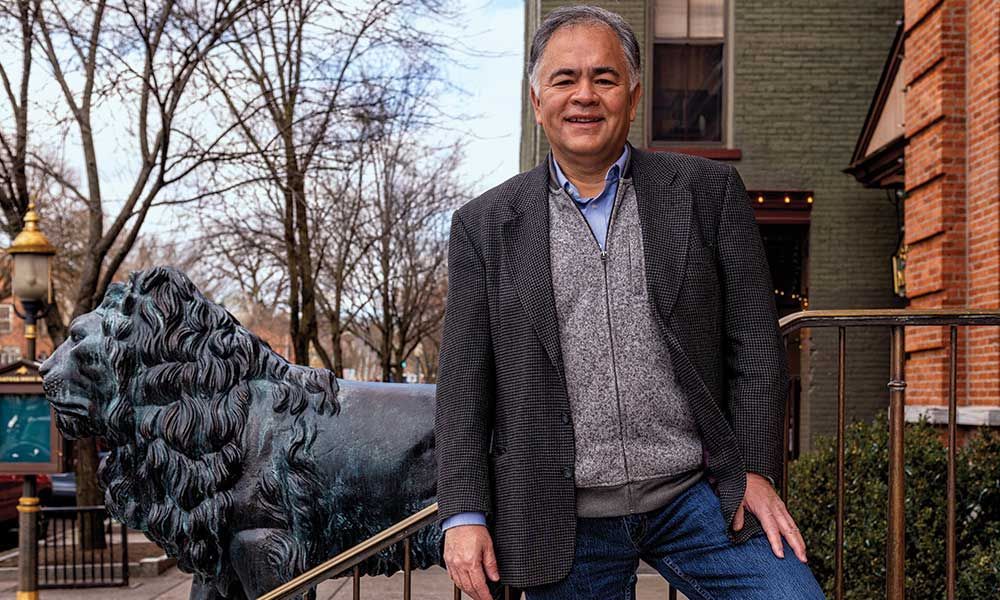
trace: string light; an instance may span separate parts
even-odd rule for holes
[[[810,205],[814,203],[814,196],[808,192],[773,192],[757,192],[755,196],[750,197],[756,199],[756,203],[760,205],[765,204],[769,202],[780,201],[787,205],[794,204],[805,204]]]
[[[809,302],[808,298],[804,295],[798,293],[788,292],[779,289],[775,289],[774,292],[776,296],[783,297],[787,297],[793,300],[798,300],[801,307],[804,309],[808,308]]]

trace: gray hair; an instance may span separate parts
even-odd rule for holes
[[[541,57],[552,35],[561,28],[577,25],[604,25],[609,27],[619,40],[628,66],[630,86],[633,90],[640,80],[640,50],[634,31],[620,15],[599,7],[587,5],[557,7],[548,15],[533,36],[527,66],[527,71],[531,87],[537,95],[539,88],[539,79],[538,68]]]

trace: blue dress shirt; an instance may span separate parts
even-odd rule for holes
[[[629,156],[629,149],[626,144],[621,155],[608,171],[605,177],[605,185],[603,190],[598,196],[590,198],[582,198],[578,189],[564,175],[557,161],[553,160],[558,183],[574,201],[586,220],[597,242],[602,250],[606,250],[606,239],[614,202],[617,193],[619,180]]]
[[[586,220],[597,242],[602,250],[606,250],[606,239],[614,201],[617,192],[619,180],[629,156],[629,149],[627,144],[619,158],[606,173],[604,190],[597,196],[590,198],[582,198],[578,189],[566,178],[553,156],[553,163],[558,183],[574,201]],[[462,512],[448,518],[441,525],[443,531],[461,525],[486,525],[485,514],[478,512]]]

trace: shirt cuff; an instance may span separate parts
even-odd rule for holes
[[[463,525],[479,525],[486,526],[486,521],[485,514],[480,512],[463,512],[452,516],[442,522],[441,526],[442,532],[453,527]]]

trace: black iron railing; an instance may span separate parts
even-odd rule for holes
[[[43,507],[40,512],[38,556],[38,588],[69,588],[127,586],[129,582],[127,532],[125,525],[116,523],[110,519],[104,506],[85,506],[81,507]]]
[[[904,553],[905,549],[904,520],[905,484],[903,466],[903,430],[906,380],[905,375],[904,328],[911,326],[950,326],[950,380],[948,402],[947,549],[947,600],[954,600],[956,575],[955,522],[955,449],[957,440],[956,357],[958,327],[979,326],[1000,326],[1000,311],[940,309],[936,310],[874,309],[870,310],[819,310],[794,313],[780,319],[780,331],[785,338],[803,328],[838,327],[837,442],[837,483],[835,581],[835,600],[842,600],[844,581],[845,440],[846,412],[845,382],[846,329],[862,327],[891,327],[891,364],[888,381],[890,421],[889,492],[887,546],[887,582],[886,597],[890,600],[903,600],[905,586]],[[324,580],[345,575],[353,569],[353,599],[359,600],[361,592],[359,563],[396,543],[403,543],[406,556],[402,594],[404,600],[411,598],[411,570],[409,558],[409,538],[421,528],[435,525],[438,505],[434,504],[266,594],[258,600],[285,600],[301,594]],[[789,391],[785,426],[783,496],[787,497],[787,468],[790,457],[797,455],[799,410],[797,380]],[[668,592],[668,600],[677,600],[677,591],[671,587]],[[456,600],[463,596],[457,586],[453,591]],[[505,597],[511,598],[511,590],[505,587]]]

